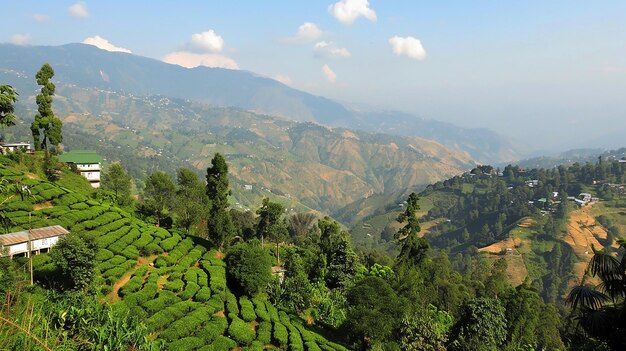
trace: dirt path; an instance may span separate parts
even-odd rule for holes
[[[113,285],[112,290],[105,298],[106,301],[110,303],[116,302],[120,300],[119,292],[120,288],[126,284],[130,280],[132,276],[139,267],[146,265],[148,265],[154,261],[158,255],[155,255],[147,257],[139,257],[136,264],[131,270],[127,272]],[[148,271],[144,277],[144,282],[149,273]]]

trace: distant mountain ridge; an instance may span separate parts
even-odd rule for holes
[[[330,126],[336,126],[373,132],[432,139],[454,149],[466,151],[475,159],[481,162],[507,161],[520,158],[520,149],[509,140],[488,129],[469,129],[442,122],[420,118],[404,112],[367,110],[357,111],[327,98],[313,95],[289,87],[272,79],[260,76],[248,71],[201,67],[189,69],[155,60],[130,54],[104,51],[90,45],[80,44],[71,44],[60,46],[35,46],[29,47],[0,44],[0,73],[10,71],[32,75],[47,61],[55,68],[55,80],[85,88],[93,88],[116,91],[141,96],[159,95],[190,100],[225,107],[236,107],[299,121],[311,121]]]

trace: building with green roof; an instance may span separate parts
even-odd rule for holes
[[[102,159],[94,150],[75,150],[63,153],[58,157],[61,162],[70,164],[74,164],[83,177],[87,179],[94,188],[99,188],[100,184],[100,175]]]

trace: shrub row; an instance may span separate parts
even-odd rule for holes
[[[116,212],[106,212],[94,219],[86,221],[82,224],[85,229],[89,230],[106,225],[118,219],[123,218],[120,214]]]
[[[217,294],[223,294],[227,291],[226,280],[226,275],[224,267],[216,266],[209,266],[204,268],[208,271],[209,277],[209,284],[212,291]]]
[[[264,344],[268,344],[271,343],[272,337],[272,326],[271,322],[267,321],[262,321],[259,325],[257,332],[257,340],[258,340]]]
[[[162,290],[158,292],[158,297],[152,300],[144,302],[143,306],[150,315],[163,310],[167,307],[175,304],[181,301],[179,297],[174,293],[170,291],[166,290]]]
[[[197,293],[200,288],[198,284],[193,282],[188,282],[180,295],[181,299],[185,300],[190,299]]]
[[[239,315],[239,309],[236,296],[230,292],[226,292],[226,308],[229,314]]]
[[[143,277],[139,276],[133,276],[119,291],[119,295],[123,297],[131,293],[138,292],[136,291],[140,290],[143,284]]]
[[[146,324],[150,331],[155,331],[160,330],[167,326],[176,320],[182,317],[191,311],[196,309],[199,304],[195,302],[189,301],[183,301],[164,309],[156,313],[150,317],[146,320]]]
[[[184,286],[184,282],[180,279],[174,279],[176,280],[169,281],[164,285],[164,289],[169,290],[174,292],[178,292],[182,290]]]
[[[287,329],[282,323],[278,322],[274,322],[273,329],[273,340],[276,345],[282,348],[286,348],[288,344],[288,333]]]
[[[164,251],[169,251],[173,249],[179,242],[181,239],[180,235],[176,234],[175,234],[168,238],[160,238],[163,239],[160,243],[160,245]],[[160,232],[158,230],[156,234],[155,232],[155,236],[160,237],[156,235]]]
[[[253,303],[245,296],[242,296],[239,300],[241,316],[244,321],[249,322],[250,322],[257,319],[257,315],[255,314],[254,307]]]
[[[106,271],[112,268],[118,267],[121,264],[127,261],[128,260],[124,257],[120,255],[116,255],[112,257],[112,258],[97,265],[97,268],[102,272]]]
[[[231,320],[228,330],[229,335],[240,345],[249,345],[256,338],[256,334],[254,330],[245,322],[234,314],[230,313],[229,316]]]
[[[111,231],[104,235],[100,236],[96,238],[96,242],[99,247],[103,247],[108,248],[117,242],[121,238],[129,232],[131,228],[126,226],[127,227],[121,227],[117,230]]]
[[[141,290],[132,294],[125,296],[123,301],[130,307],[137,306],[141,306],[149,301],[153,300],[157,292],[158,288],[157,283],[151,282],[145,284]]]
[[[200,307],[170,324],[160,335],[160,337],[170,342],[184,337],[189,335],[193,335],[200,325],[207,319],[208,315],[206,308]]]
[[[195,296],[195,300],[199,302],[204,302],[208,301],[211,297],[211,295],[210,288],[206,287],[201,287],[198,291]]]
[[[174,341],[168,344],[168,350],[193,350],[203,346],[205,342],[201,338],[195,337],[186,337],[181,339]]]
[[[269,313],[268,313],[265,305],[265,301],[258,298],[253,298],[252,301],[254,303],[255,307],[255,312],[258,317],[263,321],[271,321]]]

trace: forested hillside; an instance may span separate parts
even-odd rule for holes
[[[218,152],[224,154],[231,164],[234,200],[249,208],[261,201],[262,197],[272,193],[288,208],[311,209],[330,213],[364,197],[380,193],[389,193],[417,185],[425,186],[435,181],[445,179],[474,166],[468,154],[452,150],[430,140],[414,137],[401,137],[382,134],[373,134],[338,128],[333,129],[312,123],[297,123],[233,108],[222,108],[159,96],[143,97],[93,89],[82,89],[60,85],[54,105],[55,111],[64,123],[65,149],[95,149],[109,161],[120,161],[136,179],[143,179],[156,169],[171,173],[179,167],[189,167],[203,173],[211,154]],[[29,116],[34,115],[35,99],[21,96],[17,105],[18,115],[25,117],[21,124],[5,132],[7,141],[26,139],[29,134]],[[244,191],[242,186],[251,185],[252,189]]]
[[[626,181],[626,164],[614,159],[610,161],[562,166],[550,169],[525,169],[515,166],[508,166],[501,170],[488,166],[480,166],[469,172],[429,186],[420,193],[421,214],[423,233],[433,246],[447,250],[460,262],[470,256],[482,253],[494,259],[501,257],[508,261],[508,278],[517,285],[527,278],[548,302],[562,304],[569,289],[580,280],[593,253],[593,248],[611,250],[615,239],[624,233],[626,226],[626,197],[622,186]],[[398,227],[394,222],[405,204],[394,201],[388,208],[388,212],[374,216],[353,227],[353,240],[369,247],[384,247],[394,251],[393,234]],[[581,193],[587,193],[592,197],[588,203],[582,201]]]

